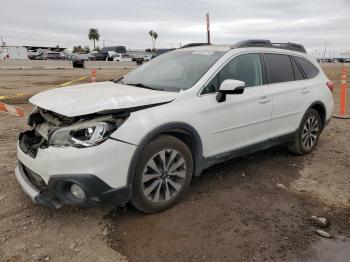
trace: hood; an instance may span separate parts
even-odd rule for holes
[[[69,117],[85,115],[99,112],[109,110],[125,109],[161,103],[170,102],[178,96],[178,93],[153,90],[126,85],[118,84],[111,81],[89,84],[85,84],[53,89],[45,91],[34,96],[29,99],[31,103],[41,108]]]

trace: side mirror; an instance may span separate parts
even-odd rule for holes
[[[219,91],[216,97],[216,100],[220,103],[226,101],[226,95],[229,94],[243,94],[245,87],[245,82],[237,80],[234,80],[228,79],[224,81],[223,81],[219,89]]]

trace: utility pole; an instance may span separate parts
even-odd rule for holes
[[[0,46],[6,45],[6,44],[3,40],[3,36],[0,36]]]
[[[105,47],[105,40],[103,40],[103,47]]]
[[[207,33],[207,43],[210,44],[210,26],[209,11],[206,15],[206,19]]]
[[[325,43],[325,47],[323,57],[323,59],[325,59],[327,48],[327,43]]]

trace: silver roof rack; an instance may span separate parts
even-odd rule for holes
[[[238,48],[255,47],[261,47],[274,48],[285,49],[299,52],[306,53],[306,51],[303,45],[289,42],[287,43],[273,43],[269,40],[254,39],[252,40],[244,40],[237,43],[230,47],[234,48]]]

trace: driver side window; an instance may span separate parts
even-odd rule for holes
[[[262,74],[260,58],[259,54],[245,54],[236,57],[226,64],[207,85],[203,90],[202,94],[214,93],[218,91],[221,84],[224,80],[231,79],[239,80],[245,82],[245,86],[249,87],[262,85]]]

